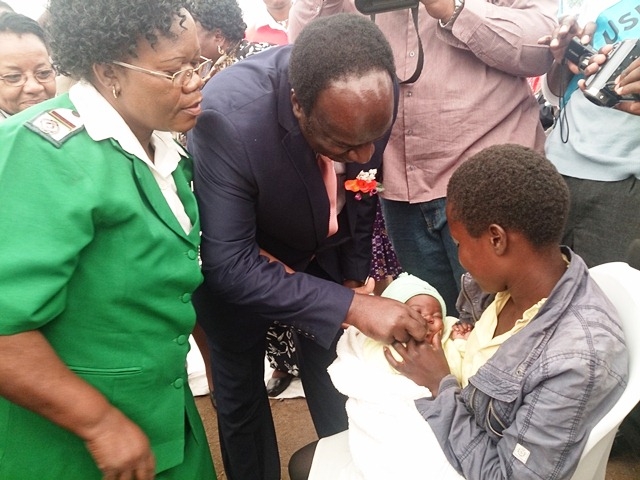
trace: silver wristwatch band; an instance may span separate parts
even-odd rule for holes
[[[439,20],[440,27],[450,29],[462,10],[464,6],[464,0],[454,0],[454,10],[452,16],[448,19],[446,23],[441,20]]]

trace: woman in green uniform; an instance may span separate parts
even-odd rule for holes
[[[199,220],[191,188],[191,157],[174,142],[168,132],[192,129],[200,109],[202,79],[211,63],[201,57],[194,22],[179,0],[50,0],[53,57],[60,70],[80,81],[67,93],[12,116],[0,125],[0,466],[0,479],[43,480],[139,479],[216,479],[209,448],[187,380],[185,361],[195,317],[190,294],[202,280],[198,264]]]

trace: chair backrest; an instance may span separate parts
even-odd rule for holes
[[[607,462],[616,433],[621,422],[640,400],[640,272],[625,263],[619,262],[614,262],[597,266],[590,269],[592,277],[616,307],[622,322],[629,358],[629,379],[627,387],[620,398],[610,411],[595,425],[590,434],[576,471],[571,480],[605,480]]]

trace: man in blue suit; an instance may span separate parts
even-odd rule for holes
[[[378,168],[395,115],[397,91],[392,51],[376,25],[360,16],[344,14],[320,19],[306,27],[294,46],[276,47],[244,60],[217,74],[204,88],[203,112],[189,138],[195,161],[195,187],[201,211],[204,284],[194,297],[199,320],[209,339],[222,452],[226,473],[231,480],[280,479],[280,464],[272,418],[263,380],[266,331],[271,324],[292,325],[297,336],[297,354],[307,400],[318,436],[327,436],[348,428],[343,398],[333,387],[325,369],[335,357],[335,346],[343,324],[352,324],[368,335],[388,343],[426,337],[425,323],[417,312],[396,301],[354,292],[364,286],[369,271],[372,226],[375,213],[374,197],[344,190],[344,179],[354,179],[360,172]],[[321,165],[324,160],[338,171],[332,192],[326,186]],[[337,218],[332,218],[330,192],[335,194]]]

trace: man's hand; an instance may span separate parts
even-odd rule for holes
[[[640,59],[635,59],[615,80],[615,92],[619,95],[640,94]],[[599,70],[600,66],[606,62],[608,53],[613,49],[613,45],[605,45],[599,50],[598,54],[594,55],[590,58],[590,62],[584,72],[586,77],[593,75]],[[612,107],[634,115],[640,115],[640,101],[623,101]],[[578,83],[579,89],[586,90],[585,79],[581,79]]]
[[[591,22],[582,27],[577,23],[575,16],[565,16],[559,20],[558,26],[554,29],[552,33],[543,37],[538,40],[538,44],[544,45],[548,45],[556,63],[560,64],[564,63],[564,58],[566,49],[573,37],[578,37],[584,45],[589,44],[596,27],[595,23]],[[574,74],[580,72],[575,64],[570,64],[570,68]]]
[[[354,326],[366,335],[372,338],[389,344],[395,341],[406,342],[411,338],[422,341],[426,338],[427,332],[426,322],[417,311],[400,302],[387,298],[376,296],[356,294],[355,294],[345,320],[346,324]]]
[[[454,12],[455,8],[454,0],[420,0],[425,6],[428,14],[432,17],[445,23],[452,17]]]
[[[607,60],[607,55],[612,49],[614,45],[606,45],[601,48],[597,54],[593,55],[589,58],[589,63],[583,72],[585,78],[594,75]],[[577,83],[581,90],[585,90],[585,79],[582,79]]]
[[[621,95],[632,93],[640,93],[640,82],[637,80],[640,79],[640,62],[636,59],[615,81],[615,92]],[[613,49],[613,45],[604,45],[597,54],[592,56],[589,65],[584,69],[585,78],[594,75],[607,60],[607,54]],[[616,105],[613,108],[633,114],[640,115],[640,102],[621,102]],[[578,81],[578,86],[583,92],[586,88],[586,78]]]
[[[384,354],[391,366],[408,378],[412,380],[417,384],[428,388],[434,397],[437,395],[440,382],[450,371],[441,343],[441,334],[437,333],[430,341],[417,342],[412,339],[404,345],[403,343],[396,342],[392,345],[397,352],[403,359],[400,361],[396,360],[388,348],[384,347]]]
[[[367,295],[372,294],[374,290],[375,286],[375,280],[371,277],[367,277],[366,282],[361,282],[354,280],[345,280],[342,285],[350,288],[356,293]]]
[[[615,81],[616,86],[615,90],[618,95],[640,94],[640,59],[637,59],[627,67]],[[625,101],[620,103],[614,108],[636,115],[640,115],[640,101]]]
[[[111,408],[101,421],[93,428],[85,443],[96,464],[103,474],[103,480],[152,480],[155,476],[155,459],[148,440],[146,436],[142,430],[117,409]]]
[[[565,53],[568,45],[573,37],[578,37],[583,44],[589,44],[595,31],[596,25],[592,22],[587,23],[583,28],[579,26],[574,16],[565,16],[559,20],[559,24],[550,35],[547,35],[538,39],[538,44],[544,45],[548,45],[554,61],[547,75],[547,83],[551,92],[560,98],[564,93],[564,89],[570,78],[575,74],[580,73],[579,67],[571,62],[565,61]]]
[[[538,45],[548,45],[554,60],[557,63],[564,63],[564,53],[573,37],[579,37],[583,44],[589,43],[592,38],[588,35],[582,35],[583,30],[576,20],[576,17],[568,15],[558,20],[558,25],[550,34],[538,39]]]

